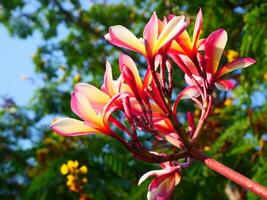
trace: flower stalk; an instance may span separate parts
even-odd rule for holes
[[[248,190],[254,193],[260,197],[264,199],[267,199],[267,188],[248,178],[234,170],[215,160],[207,156],[201,152],[195,149],[193,149],[187,153],[191,156],[196,159],[199,160],[209,168],[213,170],[239,185]]]

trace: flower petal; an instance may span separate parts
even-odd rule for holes
[[[185,21],[184,22],[185,17],[184,16],[181,16],[177,17],[173,17],[167,24],[163,29],[158,38],[156,46],[154,52],[157,52],[158,50],[169,42],[175,37],[185,30],[185,29],[187,25]]]
[[[194,47],[192,48],[197,48],[197,42],[201,33],[202,27],[202,12],[201,8],[200,8],[196,18],[194,29],[193,36],[193,41]]]
[[[176,176],[172,175],[171,175],[164,177],[160,177],[153,179],[154,185],[157,181],[158,185],[157,187],[150,190],[149,191],[147,195],[147,199],[150,200],[165,200],[170,199],[173,190],[174,190],[176,182],[177,182]]]
[[[103,124],[103,122],[101,122],[101,119],[93,109],[91,105],[86,96],[76,91],[74,91],[71,96],[71,108],[75,114],[90,124],[91,124],[97,127],[100,126],[100,128]]]
[[[139,180],[138,183],[138,185],[142,184],[146,179],[152,176],[157,176],[155,177],[160,176],[161,176],[167,173],[169,173],[165,171],[167,170],[162,169],[160,170],[153,170],[148,172],[143,175],[142,176]]]
[[[254,59],[248,58],[239,58],[241,59],[236,59],[231,62],[228,63],[221,68],[216,74],[216,78],[218,78],[228,73],[229,73],[234,70],[238,69],[245,68],[255,63],[256,61]]]
[[[147,51],[147,56],[153,56],[153,51],[156,44],[156,43],[158,36],[158,19],[156,13],[154,12],[149,21],[146,25],[144,29],[144,33],[143,33],[145,45],[146,53]]]
[[[109,33],[105,35],[105,39],[107,40],[114,45],[128,49],[140,53],[144,55],[146,55],[145,48],[144,46],[133,33],[123,26],[119,25],[117,25],[110,27],[109,32]]]
[[[212,74],[216,74],[214,73],[216,72],[224,49],[227,41],[227,34],[225,30],[221,29],[215,31],[210,34],[206,40],[205,49],[206,70],[206,71]]]
[[[178,44],[178,47],[177,52],[179,52],[179,46],[182,50],[183,49],[184,54],[189,56],[190,57],[192,56],[192,52],[193,46],[189,35],[187,31],[185,30],[175,38],[175,40]]]
[[[98,111],[101,111],[107,102],[109,101],[110,97],[100,90],[94,86],[86,83],[80,83],[76,85],[74,90],[77,92],[82,94],[87,97],[88,100],[94,109]]]
[[[176,113],[177,107],[181,99],[189,99],[193,97],[197,97],[201,94],[200,93],[197,87],[198,86],[191,85],[193,86],[189,86],[182,90],[177,97],[173,105],[173,114],[176,115]]]
[[[139,89],[141,89],[143,86],[138,70],[134,62],[131,58],[131,57],[128,56],[124,54],[120,54],[119,59],[119,63],[121,71],[122,73],[123,67],[123,66],[127,67],[130,70],[134,77],[134,79]]]
[[[84,125],[84,121],[83,123],[82,121],[70,118],[62,118],[58,119],[49,126],[53,129],[52,130],[59,134],[66,136],[73,136],[89,134],[99,133],[99,131],[91,127]]]
[[[181,55],[177,55],[183,62],[185,66],[189,69],[192,74],[199,75],[198,71],[194,63],[188,56],[180,54]]]
[[[112,71],[110,63],[107,60],[106,62],[106,70],[104,76],[104,84],[102,88],[107,94],[111,97],[115,95],[117,93],[118,89],[115,88],[115,84],[113,80]]]
[[[235,82],[231,80],[220,80],[215,82],[215,86],[219,89],[224,91],[228,91],[232,90],[235,86]]]

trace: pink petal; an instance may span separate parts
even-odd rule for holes
[[[157,185],[155,184],[157,181],[158,185],[157,187],[150,190],[149,191],[147,195],[148,200],[166,200],[170,199],[172,193],[175,187],[176,183],[179,183],[180,179],[179,181],[176,177],[176,175],[172,174],[174,175],[168,175],[170,176],[163,177],[164,179],[163,181],[162,178],[157,178],[153,180],[155,182],[152,184]]]
[[[104,105],[109,101],[110,97],[100,90],[92,85],[85,83],[80,83],[76,85],[74,90],[77,92],[82,94],[87,97],[88,100],[91,104],[93,108],[99,112],[103,109]]]
[[[114,45],[128,49],[137,52],[141,54],[146,55],[144,46],[133,33],[126,28],[120,25],[118,25],[110,27],[109,32],[109,33],[105,35],[105,39],[107,40]]]
[[[189,35],[187,34],[189,33],[185,30],[175,38],[175,40],[178,44],[178,49],[175,51],[179,52],[179,47],[184,51],[182,52],[185,52],[180,54],[184,54],[190,57],[193,56],[192,53],[193,46]]]
[[[170,56],[172,59],[181,70],[186,74],[191,75],[191,72],[180,57],[181,56],[171,54]]]
[[[207,39],[206,38],[205,51],[206,69],[206,71],[212,74],[215,74],[219,65],[220,60],[227,41],[227,34],[225,30],[221,29],[215,31],[209,35]]]
[[[154,120],[154,125],[159,132],[160,132],[160,136],[165,137],[167,133],[168,134],[171,134],[169,133],[174,132],[174,129],[170,121],[168,120],[170,119],[165,118],[163,119],[154,119],[153,122]]]
[[[194,97],[198,97],[200,95],[199,91],[196,86],[192,85],[193,86],[189,86],[182,90],[177,97],[174,103],[173,108],[173,114],[177,115],[176,114],[177,107],[181,99],[188,99]]]
[[[84,125],[84,122],[75,119],[69,118],[62,118],[58,119],[54,122],[51,125],[52,130],[59,134],[66,136],[75,136],[89,134],[99,133],[99,131],[91,127]]]
[[[216,78],[218,78],[228,73],[229,73],[234,70],[238,69],[245,68],[255,63],[256,61],[254,59],[248,58],[239,58],[241,59],[236,59],[231,62],[228,63],[221,68],[216,74]]]
[[[112,113],[116,110],[120,108],[121,107],[116,104],[116,101],[124,98],[130,95],[127,93],[119,93],[117,94],[110,99],[110,100],[105,106],[103,110],[103,114],[104,122],[107,127],[108,123],[108,119]]]
[[[178,35],[185,30],[185,29],[187,25],[185,21],[184,22],[185,17],[184,16],[181,16],[177,17],[173,17],[167,24],[163,29],[158,38],[154,53],[155,52],[157,52],[162,47],[172,40]]]
[[[115,85],[113,79],[111,66],[109,62],[107,60],[106,63],[106,70],[104,76],[104,87],[103,87],[105,91],[110,97],[114,96],[117,92],[118,90],[119,89],[115,88]]]
[[[186,52],[184,50],[176,40],[173,40],[170,47],[168,51],[169,54],[179,54],[177,53],[182,54],[186,54]],[[179,36],[182,35],[181,33]]]
[[[167,135],[166,134],[165,138],[169,143],[181,149],[184,147],[183,143],[178,139],[180,138],[178,138],[176,133],[171,133]]]
[[[201,33],[202,25],[202,12],[201,8],[200,8],[196,18],[195,27],[194,25],[193,40],[194,47],[192,48],[197,48],[197,42]]]
[[[187,65],[187,67],[190,71],[191,73],[197,75],[199,74],[197,69],[194,63],[193,62],[188,56],[180,54],[181,55],[177,55],[183,62],[186,67]]]
[[[146,179],[152,176],[157,176],[155,177],[161,176],[165,174],[166,174],[166,170],[162,169],[164,170],[156,170],[150,171],[146,173],[143,175],[142,176],[139,180],[138,183],[138,185],[142,184]]]
[[[189,135],[190,137],[194,136],[192,135],[195,130],[195,126],[194,115],[193,116],[192,112],[187,112],[188,125],[188,129]]]
[[[154,52],[153,51],[156,44],[157,39],[158,35],[158,19],[156,13],[154,12],[149,21],[146,25],[144,29],[144,34],[143,32],[144,38],[145,46],[147,54],[147,56],[153,56]]]
[[[71,96],[71,109],[72,109],[74,113],[87,122],[90,123],[96,127],[100,126],[100,128],[103,124],[102,120],[101,122],[101,118],[99,118],[97,114],[93,109],[91,105],[86,96],[76,91],[74,91]]]
[[[193,86],[190,86],[186,87],[183,91],[179,93],[178,97],[180,97],[182,99],[189,99],[193,97],[198,97],[200,94],[197,88],[198,87]]]
[[[126,67],[130,70],[134,77],[134,81],[135,80],[138,87],[140,90],[143,86],[142,81],[139,74],[138,70],[134,62],[131,58],[131,57],[128,56],[124,54],[120,54],[119,59],[119,63],[121,71],[122,73],[122,69],[124,65]]]
[[[216,81],[215,84],[216,87],[221,90],[226,91],[232,90],[235,86],[235,82],[231,80],[218,80],[220,81]]]

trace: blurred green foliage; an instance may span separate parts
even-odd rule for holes
[[[103,37],[111,25],[122,24],[140,36],[143,27],[154,10],[161,17],[170,13],[186,15],[188,22],[193,22],[200,6],[204,15],[202,36],[205,37],[213,31],[219,28],[224,28],[228,33],[228,40],[227,49],[234,49],[243,57],[251,57],[257,60],[256,65],[235,75],[236,79],[240,84],[232,93],[216,93],[214,109],[208,121],[199,145],[206,153],[227,165],[262,184],[267,185],[266,145],[267,139],[267,106],[266,102],[267,64],[267,2],[259,0],[224,0],[220,1],[206,0],[191,1],[179,0],[141,0],[112,1],[58,0],[0,0],[0,21],[14,37],[27,38],[37,32],[42,35],[43,41],[32,58],[36,73],[42,80],[44,84],[38,87],[28,105],[19,106],[10,98],[2,98],[0,112],[0,199],[78,199],[79,195],[67,190],[65,176],[60,174],[60,165],[69,160],[77,160],[81,163],[88,166],[88,182],[86,186],[86,192],[94,199],[145,199],[148,182],[138,187],[137,182],[141,175],[156,166],[135,160],[117,141],[101,136],[86,136],[74,138],[66,138],[53,134],[49,128],[50,121],[55,117],[60,115],[73,116],[69,107],[70,92],[75,84],[79,82],[89,82],[97,86],[101,86],[105,60],[107,58],[112,64],[114,73],[118,75],[117,58],[120,50],[132,56],[140,68],[144,67],[144,61],[134,53],[114,47],[107,43]],[[253,200],[258,198],[198,163],[183,172],[183,179],[176,189],[172,199],[230,199],[230,197]],[[181,88],[184,84],[182,75],[177,69],[177,74],[175,84]],[[185,104],[180,110],[187,109],[189,105]],[[199,114],[196,110],[195,117]]]

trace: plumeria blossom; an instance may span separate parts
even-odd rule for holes
[[[183,16],[173,16],[168,22],[166,19],[162,21],[158,19],[155,12],[151,17],[149,21],[145,26],[142,39],[138,39],[133,33],[123,26],[119,25],[113,26],[109,28],[109,33],[104,36],[108,41],[114,45],[128,49],[129,49],[150,58],[154,57],[158,52],[162,48],[169,43],[178,35],[185,30],[187,23],[184,21],[185,17]]]
[[[199,66],[200,70],[198,70],[196,65],[189,57],[182,55],[178,55],[178,59],[174,60],[180,67],[185,73],[185,80],[189,85],[193,85],[197,84],[191,79],[195,79],[200,84],[202,84],[204,77],[207,81],[211,87],[214,83],[218,89],[223,90],[230,90],[234,88],[235,84],[232,80],[227,80],[223,79],[223,76],[235,70],[248,67],[256,62],[254,59],[248,58],[239,58],[232,61],[224,65],[218,69],[219,63],[225,47],[227,40],[227,34],[225,30],[221,29],[215,31],[208,36],[205,43],[205,56],[199,55],[198,59],[200,67]],[[203,71],[201,75],[199,71]]]
[[[191,39],[187,31],[188,30],[185,30],[174,39],[169,50],[169,53],[174,54],[183,54],[193,59],[199,49],[204,47],[203,45],[205,41],[205,39],[199,39],[200,35],[202,31],[202,13],[201,9],[200,9],[197,15],[194,27],[193,36],[191,41]]]
[[[160,170],[156,170],[150,171],[143,175],[139,180],[138,185],[139,185],[146,180],[146,179],[151,177],[155,177],[151,182],[148,188],[147,199],[150,200],[167,200],[170,198],[171,194],[175,187],[180,181],[181,180],[181,176],[180,172],[181,168],[178,164],[176,167],[173,163],[167,162],[165,163],[161,163],[160,165],[162,169]]]
[[[147,68],[142,79],[135,63],[132,58],[124,54],[120,54],[119,59],[120,76],[114,80],[110,63],[107,60],[103,83],[100,89],[86,83],[76,85],[71,96],[71,109],[81,120],[69,118],[62,118],[55,120],[50,127],[59,134],[66,136],[72,136],[101,133],[112,137],[122,144],[136,158],[147,162],[160,164],[162,169],[148,172],[141,177],[139,184],[151,176],[155,177],[149,185],[147,199],[152,200],[169,200],[172,192],[181,179],[181,169],[189,167],[191,158],[203,158],[202,154],[198,152],[196,143],[201,135],[201,131],[210,112],[213,101],[212,90],[216,87],[223,90],[230,90],[235,86],[232,80],[224,79],[225,75],[235,70],[247,67],[256,62],[250,58],[238,58],[218,68],[227,40],[227,33],[222,28],[213,32],[206,38],[200,39],[202,28],[202,13],[201,8],[197,15],[192,40],[189,36],[186,27],[185,16],[168,15],[162,22],[154,12],[143,31],[143,38],[139,39],[128,29],[120,25],[110,27],[109,32],[104,37],[114,45],[134,51],[146,57]],[[177,114],[178,105],[182,99],[188,99],[194,102],[195,108],[202,110],[198,120],[191,112],[187,112],[187,123],[182,125]],[[190,85],[179,90],[173,90],[174,84],[173,64],[172,59],[185,75],[185,81]],[[163,152],[156,153],[152,150],[156,149],[160,151],[162,146],[170,148],[170,155]],[[148,138],[149,145],[144,145],[141,136]],[[178,159],[186,159],[189,163],[180,163]],[[198,157],[195,157],[197,151]]]
[[[51,128],[56,132],[62,135],[67,136],[74,136],[88,134],[100,133],[104,133],[108,134],[108,129],[105,125],[103,117],[103,113],[100,111],[108,99],[108,97],[105,93],[90,85],[86,84],[78,84],[75,89],[71,96],[71,108],[73,112],[83,120],[83,121],[78,120],[70,118],[61,118],[56,120],[51,124]],[[92,94],[96,95],[100,98],[92,98]]]

